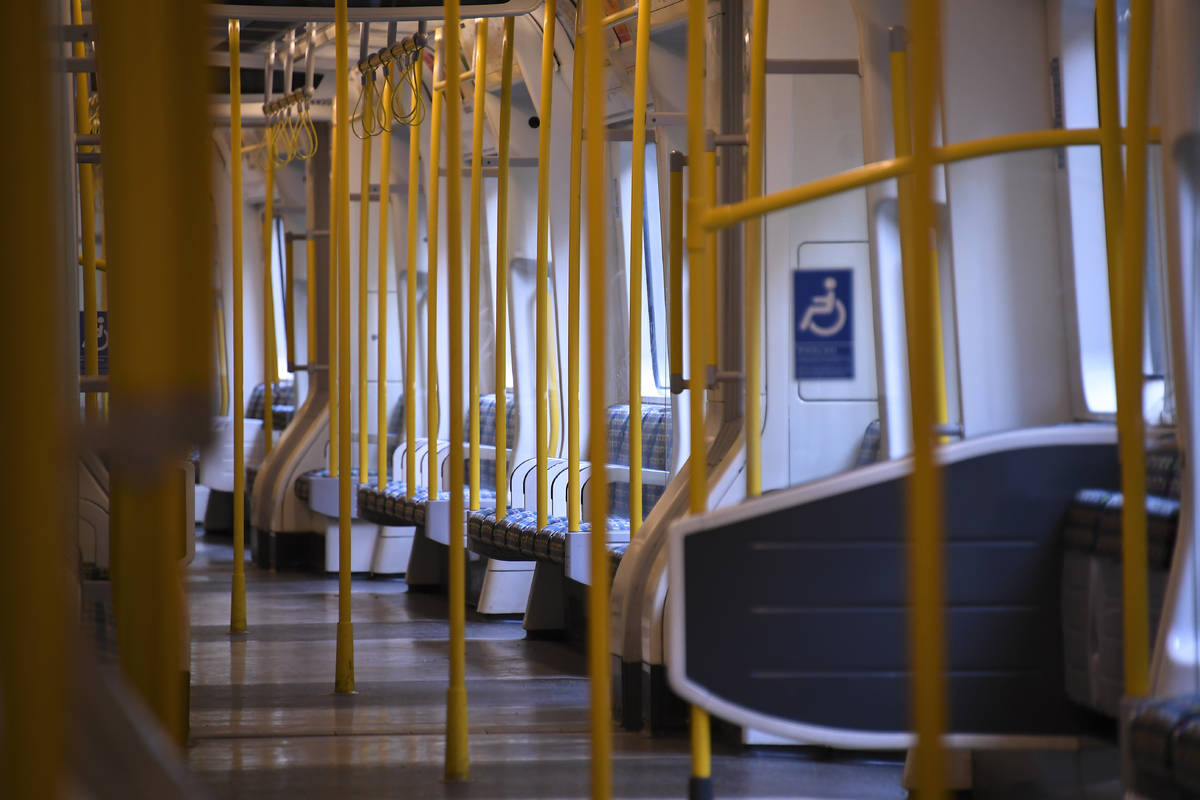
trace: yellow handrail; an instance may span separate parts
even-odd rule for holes
[[[717,305],[717,271],[716,258],[717,240],[715,231],[707,231],[708,240],[705,249],[706,256],[703,266],[702,280],[704,289],[707,324],[701,329],[705,337],[707,347],[705,380],[715,377],[718,345],[717,332],[719,316]],[[716,205],[717,159],[715,150],[702,153],[702,165],[707,174],[704,183],[706,194],[704,208],[711,208]]]
[[[437,318],[439,313],[437,302],[439,226],[440,165],[443,95],[442,91],[433,91],[431,108],[431,125],[427,217],[428,228],[427,245],[427,376],[426,385],[427,407],[427,490],[430,498],[436,499],[438,495],[438,435],[439,423]],[[442,67],[443,30],[439,28],[434,37],[434,60],[431,82],[435,82]]]
[[[310,367],[308,378],[308,393],[310,397],[316,389],[316,383],[313,374],[317,360],[316,323],[317,304],[316,279],[316,240],[314,236],[308,236],[306,240],[306,281],[307,285],[306,296],[307,315],[306,324],[306,362]],[[315,215],[311,210],[307,213],[310,230],[316,227]]]
[[[591,42],[585,46],[586,103],[587,225],[589,303],[589,378],[590,450],[592,463],[597,465],[589,480],[591,523],[589,542],[591,579],[588,591],[588,653],[590,685],[591,795],[593,799],[607,800],[612,793],[610,679],[609,632],[611,567],[606,542],[608,502],[608,479],[602,466],[608,461],[606,390],[610,377],[606,375],[607,279],[605,244],[607,222],[605,158],[607,146],[605,126],[605,49],[601,45],[599,2],[590,1],[585,4],[584,38]]]
[[[762,383],[761,328],[763,295],[762,280],[762,220],[751,220],[746,226],[744,234],[745,270],[744,308],[745,324],[744,340],[746,476],[746,497],[755,497],[761,495],[762,445],[761,396]],[[769,0],[754,0],[750,38],[749,107],[745,198],[750,199],[760,197],[763,191],[765,134],[765,85]]]
[[[0,412],[4,421],[4,444],[0,448],[0,473],[9,478],[0,485],[0,503],[5,510],[5,533],[0,540],[0,690],[4,697],[1,726],[9,732],[0,743],[0,773],[6,798],[64,797],[72,783],[67,755],[81,724],[69,720],[74,629],[66,627],[79,608],[69,600],[64,566],[76,558],[65,545],[75,533],[66,500],[75,491],[76,467],[67,460],[76,445],[74,425],[63,423],[79,409],[69,407],[62,357],[72,348],[62,318],[67,283],[61,280],[60,197],[56,83],[62,79],[50,70],[29,68],[46,62],[51,28],[49,4],[8,3],[0,7],[0,23],[15,34],[0,56],[5,75],[20,76],[6,84],[3,95],[5,113],[13,115],[0,156],[0,170],[22,194],[0,218],[0,230],[10,268],[5,268],[0,330],[6,342],[18,343],[5,361],[19,379],[0,393]]]
[[[551,357],[549,335],[549,271],[550,134],[551,130],[554,59],[554,45],[556,21],[556,0],[546,0],[544,8],[539,115],[540,119],[538,152],[536,274],[536,496],[536,523],[538,531],[546,526],[548,519],[549,388],[548,383]]]
[[[84,376],[99,375],[96,279],[96,244],[95,188],[93,165],[80,162],[78,182],[80,211],[81,260],[83,292]],[[88,75],[81,72],[75,75],[75,112],[76,134],[81,136],[90,134]],[[85,396],[85,414],[89,424],[99,419],[99,395],[89,391]],[[81,0],[72,0],[72,19],[75,25],[82,25]],[[73,46],[73,56],[83,58],[86,53],[84,42],[76,42]],[[80,152],[93,152],[93,146],[80,147]]]
[[[289,234],[285,234],[285,271],[284,282],[285,346],[287,364],[290,370],[296,363],[294,345],[294,288],[294,238]]]
[[[406,297],[406,342],[404,403],[405,407],[406,449],[404,488],[406,496],[411,497],[417,492],[416,423],[417,299],[417,261],[419,206],[420,126],[409,126],[408,204]],[[419,100],[422,83],[422,60],[418,59],[412,67],[413,71],[410,94],[414,107]]]
[[[102,137],[108,257],[121,268],[111,285],[111,352],[110,375],[112,423],[118,434],[111,437],[114,605],[124,673],[173,738],[181,747],[186,738],[186,649],[181,623],[186,617],[179,550],[184,514],[177,459],[190,441],[206,433],[207,421],[194,412],[210,399],[213,382],[213,337],[195,334],[211,325],[212,276],[209,139],[206,58],[207,6],[198,0],[157,5],[114,0],[93,6],[93,24],[104,53],[97,63],[99,85],[106,88]],[[32,205],[50,193],[22,183]],[[43,136],[48,129],[34,116],[21,122]],[[146,169],[147,164],[170,165],[162,169]],[[37,230],[21,232],[24,238],[41,233]],[[155,435],[143,435],[152,423]]]
[[[274,220],[274,191],[275,141],[273,136],[268,136],[267,156],[264,168],[265,186],[262,231],[263,277],[262,299],[264,408],[263,414],[264,455],[269,455],[272,449],[274,434],[273,394],[276,365],[274,361],[275,355],[275,344],[274,340],[275,326],[272,271]]]
[[[934,117],[941,55],[938,28],[940,9],[938,0],[913,0],[910,9],[913,40],[911,213],[906,216],[912,259],[902,267],[907,299],[911,301],[911,313],[906,314],[913,463],[909,486],[908,525],[909,656],[912,670],[910,712],[916,734],[916,787],[923,796],[943,798],[945,785],[943,737],[946,723],[945,658],[943,611],[944,593],[944,565],[943,512],[940,470],[935,458],[935,376],[933,368],[935,350],[931,284],[935,281],[931,234],[936,225],[932,193],[934,154]]]
[[[1124,173],[1119,95],[1117,25],[1116,0],[1098,0],[1096,7],[1095,38],[1098,112],[1099,120],[1101,168],[1111,334],[1114,374],[1118,371],[1120,328],[1120,294],[1118,290],[1120,279],[1121,217],[1124,201]]]
[[[230,627],[232,633],[243,633],[247,630],[246,590],[244,564],[245,471],[244,454],[244,363],[243,232],[243,181],[241,156],[233,156],[231,162],[232,204],[231,223],[232,231],[233,365],[234,381],[232,401],[233,409],[233,446],[234,468],[233,515],[233,545],[234,549]],[[240,20],[231,20],[229,24],[231,149],[236,153],[241,141]]]
[[[369,457],[368,389],[368,308],[370,189],[372,146],[373,136],[364,136],[361,141],[360,172],[358,271],[358,314],[357,337],[358,363],[357,387],[358,403],[358,482],[365,485],[368,481]],[[365,120],[374,114],[374,99],[372,91],[364,91],[365,97],[363,115]],[[380,228],[385,223],[381,217]]]
[[[469,406],[469,479],[470,493],[469,508],[474,511],[480,509],[480,357],[480,315],[482,235],[482,161],[484,114],[486,95],[488,21],[479,18],[475,26],[474,70],[477,76],[474,85],[470,214],[469,312],[468,316],[469,334],[468,398]],[[503,415],[503,395],[497,395],[498,416]]]
[[[449,403],[449,531],[448,581],[449,603],[449,682],[446,717],[445,779],[453,781],[465,780],[469,773],[467,698],[465,683],[465,551],[462,359],[463,337],[461,205],[462,173],[461,138],[461,100],[457,67],[460,62],[460,24],[458,0],[447,0],[445,4],[445,58],[449,69],[446,79],[447,228],[449,288],[449,354],[450,358]]]
[[[570,135],[571,146],[569,175],[568,288],[568,397],[568,532],[578,532],[581,527],[582,489],[580,483],[580,369],[581,347],[580,277],[582,162],[585,91],[586,42],[587,36],[582,15],[577,14],[572,87],[572,111]]]
[[[496,507],[498,516],[504,516],[507,508],[507,354],[508,213],[509,161],[515,20],[511,16],[504,19],[504,34],[502,46],[502,72],[498,144],[496,287],[496,336],[495,381],[498,409],[496,417],[495,438]]]
[[[388,290],[388,243],[390,224],[389,207],[392,133],[389,126],[382,131],[380,150],[380,196],[378,207],[377,313],[377,413],[376,418],[377,484],[381,491],[387,486],[388,462],[388,392],[387,388]],[[392,75],[395,66],[389,65],[385,77],[381,104],[389,113],[392,106]]]
[[[617,25],[632,19],[636,16],[640,26],[642,18],[640,10],[640,0],[638,3],[605,16],[601,21],[601,27],[606,29]]]
[[[338,149],[338,119],[335,107],[332,121],[330,141],[331,157],[329,219],[328,329],[328,346],[329,440],[329,474],[334,477],[339,476],[339,460],[340,444],[339,427],[340,413],[338,339],[338,257],[337,253],[338,221],[337,183],[339,166]]]
[[[650,0],[638,0],[632,130],[632,162],[630,216],[629,310],[629,399],[630,411],[628,431],[629,443],[629,501],[630,539],[635,538],[643,522],[642,495],[642,385],[641,362],[642,354],[643,258],[642,254],[645,177],[646,119],[650,23]]]
[[[704,167],[705,134],[706,0],[688,0],[687,55],[688,139],[689,157],[692,168],[689,175],[687,218],[687,243],[689,268],[690,348],[690,412],[689,509],[691,514],[703,514],[707,509],[707,450],[704,420],[705,385],[704,377],[708,353],[708,340],[704,333],[707,314],[705,277],[709,240],[701,224],[708,195],[707,180],[710,172]],[[691,773],[688,796],[711,796],[711,753],[709,717],[705,710],[694,704],[691,708],[690,748],[691,752]]]
[[[351,465],[350,298],[349,164],[348,42],[347,0],[336,0],[336,138],[336,185],[333,197],[337,218],[336,246],[338,283],[338,309],[337,334],[340,369],[338,374],[339,392],[339,461],[343,467],[338,476],[339,514],[339,582],[338,593],[339,609],[336,644],[335,693],[352,693],[355,689],[353,653],[353,629],[351,605]]]
[[[1117,414],[1124,504],[1122,510],[1122,556],[1125,694],[1133,698],[1146,696],[1150,691],[1149,660],[1145,451],[1142,356],[1144,325],[1144,292],[1146,161],[1153,8],[1153,0],[1132,0],[1131,7],[1127,112],[1128,138],[1125,157],[1126,181],[1121,232],[1120,295],[1119,311],[1120,335],[1115,344],[1117,375]]]
[[[670,156],[669,189],[669,331],[669,354],[672,393],[680,393],[683,388],[684,359],[683,350],[683,277],[684,222],[683,168],[687,157],[678,151],[673,151]]]

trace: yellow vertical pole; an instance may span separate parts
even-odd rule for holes
[[[0,739],[0,795],[17,800],[60,796],[66,791],[69,681],[68,619],[71,613],[64,569],[68,556],[64,545],[70,535],[65,497],[76,477],[68,461],[77,409],[62,358],[77,359],[64,312],[59,218],[65,198],[59,197],[51,70],[29,68],[50,62],[51,28],[45,4],[8,3],[0,7],[0,21],[6,30],[19,32],[0,54],[5,74],[18,77],[0,86],[0,104],[19,124],[7,125],[0,155],[0,172],[21,189],[21,200],[0,216],[0,233],[12,268],[5,269],[0,315],[0,335],[13,345],[6,361],[22,384],[0,393],[0,473],[9,478],[0,483],[0,502],[5,510],[5,533],[0,539],[0,679],[0,728],[10,733]]]
[[[601,11],[599,0],[589,0],[584,7],[586,15],[584,31],[591,44],[585,46],[586,103],[587,227],[589,302],[589,363],[590,443],[592,464],[607,464],[607,431],[606,388],[609,382],[605,364],[607,315],[605,298],[608,278],[605,247],[607,218],[605,198],[605,157],[607,145],[605,127],[605,54],[602,46]],[[606,543],[608,503],[608,482],[603,468],[594,472],[590,481],[592,526],[589,539],[591,568],[588,620],[588,651],[590,686],[591,778],[591,797],[599,800],[606,800],[612,795],[609,630],[611,569]],[[641,20],[648,26],[648,18]]]
[[[368,481],[369,462],[368,383],[368,313],[370,190],[372,138],[364,134],[362,141],[360,162],[360,203],[358,265],[358,324],[357,328],[358,372],[356,389],[358,397],[358,482],[365,485]],[[373,94],[367,91],[364,84],[363,123],[374,115]]]
[[[284,288],[285,338],[286,359],[289,366],[296,364],[294,342],[295,337],[294,324],[294,241],[291,235],[285,234],[285,265]]]
[[[744,233],[745,270],[744,309],[745,324],[744,339],[746,478],[746,497],[758,497],[762,490],[761,469],[762,426],[761,409],[762,371],[762,239],[763,219],[756,218],[747,222]],[[769,10],[769,0],[754,0],[750,36],[749,102],[746,200],[752,200],[762,195],[764,176],[765,122],[765,75]]]
[[[710,240],[700,224],[708,195],[707,181],[710,174],[704,165],[706,120],[705,97],[706,57],[706,0],[688,0],[687,62],[688,136],[689,157],[691,165],[688,190],[687,241],[689,270],[690,344],[690,406],[691,452],[689,460],[689,509],[691,514],[703,514],[707,509],[707,449],[704,423],[705,375],[709,352],[706,328],[715,322],[708,318],[706,270]],[[697,706],[691,706],[691,776],[689,784],[689,798],[711,797],[711,754],[709,718],[707,712]]]
[[[479,361],[480,335],[480,284],[482,233],[481,217],[482,207],[482,163],[484,108],[486,91],[488,22],[479,18],[475,26],[474,82],[470,216],[470,243],[468,336],[469,364],[468,370],[469,432],[469,463],[470,509],[478,510],[480,506],[480,416],[479,411],[480,389],[480,365]],[[496,399],[498,406],[497,417],[504,415],[504,394],[497,394]],[[497,439],[497,450],[502,446]]]
[[[306,362],[310,367],[308,384],[310,393],[315,389],[312,366],[317,361],[316,324],[316,274],[315,270],[316,252],[316,238],[310,235],[306,239],[306,283],[307,287],[306,296],[307,311],[306,328]],[[315,218],[310,214],[309,219],[315,224]]]
[[[572,101],[569,210],[568,320],[568,531],[577,532],[581,529],[580,443],[580,368],[581,346],[580,279],[582,161],[586,68],[586,26],[581,17],[577,14],[572,89]]]
[[[683,169],[686,158],[680,151],[673,151],[670,156],[669,195],[669,284],[668,288],[669,324],[669,357],[671,373],[671,389],[673,393],[681,392],[684,367],[683,344],[683,294],[682,285],[684,238],[684,212]]]
[[[549,337],[549,239],[550,145],[556,16],[556,0],[546,0],[544,8],[540,91],[538,165],[536,309],[536,478],[537,482],[536,523],[539,530],[547,525],[548,516],[549,389],[548,385],[551,353]]]
[[[382,491],[387,485],[388,429],[387,351],[388,325],[388,236],[391,222],[389,214],[391,154],[391,122],[381,130],[380,164],[380,196],[378,205],[377,352],[377,485]],[[389,65],[384,76],[384,87],[382,95],[382,107],[390,117],[393,90],[390,78],[395,66]],[[362,482],[366,480],[364,471]]]
[[[650,0],[638,0],[632,130],[632,161],[630,223],[629,306],[628,334],[629,340],[629,445],[630,539],[637,535],[643,520],[642,497],[642,352],[643,270],[643,225],[645,181],[646,121],[650,20]]]
[[[92,7],[97,40],[104,43],[98,78],[104,90],[103,158],[108,260],[121,266],[111,274],[111,390],[114,600],[123,670],[168,732],[182,745],[186,732],[186,643],[181,624],[185,617],[180,566],[180,537],[186,524],[177,460],[190,442],[205,435],[213,381],[213,338],[195,333],[207,329],[212,317],[209,187],[210,177],[206,53],[207,5],[199,0],[148,5],[130,0],[113,0]],[[146,170],[146,164],[170,165],[169,169]]]
[[[442,130],[442,113],[444,90],[432,89],[430,155],[428,191],[427,280],[427,378],[426,382],[427,404],[427,451],[428,464],[427,491],[431,500],[438,497],[438,432],[439,424],[437,319],[438,311],[437,289],[439,230],[440,161]],[[436,86],[442,69],[444,33],[440,30],[435,33],[433,73],[431,77],[431,86]],[[453,65],[449,71],[457,71],[459,65]]]
[[[496,420],[496,487],[495,485],[497,514],[502,516],[507,508],[507,376],[506,360],[508,355],[507,333],[508,223],[509,156],[513,67],[513,42],[515,30],[515,19],[507,16],[504,21],[504,34],[502,46],[502,64],[501,105],[498,136],[497,239],[496,262],[496,345],[495,390],[499,407]]]
[[[243,219],[244,211],[241,142],[240,20],[231,20],[229,25],[230,71],[232,222],[233,361],[234,383],[232,402],[234,443],[233,543],[234,549],[230,626],[232,633],[244,633],[247,628],[244,552],[245,529],[244,484],[245,480],[244,437],[244,350]]]
[[[463,478],[462,303],[461,181],[462,176],[460,66],[460,24],[458,0],[447,0],[445,7],[446,108],[447,216],[449,290],[450,379],[449,394],[450,432],[449,443],[450,477],[449,549],[448,570],[450,654],[445,763],[446,780],[465,780],[469,773],[469,763],[465,674],[465,534]]]
[[[945,756],[941,738],[946,726],[945,657],[943,610],[944,586],[942,493],[939,468],[935,460],[935,417],[936,413],[935,336],[932,283],[936,282],[932,236],[936,226],[932,193],[935,104],[940,71],[940,0],[914,0],[910,7],[912,39],[912,147],[914,167],[910,183],[911,211],[907,216],[907,237],[912,258],[904,264],[905,295],[911,306],[906,314],[913,455],[913,470],[909,485],[909,649],[912,671],[910,708],[917,737],[915,764],[917,788],[923,796],[939,798],[945,795]]]
[[[338,150],[339,144],[337,102],[335,98],[331,128],[331,157],[329,221],[328,332],[329,442],[329,474],[335,477],[339,475],[340,438],[339,434],[340,410],[338,340],[338,231],[339,227],[337,190],[340,165]]]
[[[408,206],[406,296],[406,342],[404,402],[405,406],[406,454],[405,494],[411,497],[417,490],[416,428],[417,292],[417,250],[419,199],[420,132],[419,126],[410,126],[409,131]],[[416,108],[422,84],[422,61],[419,57],[413,66],[414,76],[410,94],[412,107]]]
[[[712,368],[711,372],[704,377],[715,377],[718,344],[717,333],[718,322],[717,293],[717,269],[716,260],[717,238],[716,231],[707,233],[706,258],[703,267],[703,282],[708,321],[704,329],[707,342],[707,352],[706,365]],[[714,149],[703,153],[702,164],[707,173],[704,186],[706,190],[705,209],[716,206],[717,174],[717,155]]]
[[[95,241],[96,237],[95,188],[93,168],[92,164],[81,163],[77,165],[79,176],[80,229],[82,260],[84,356],[84,375],[98,375],[98,339]],[[90,134],[88,75],[81,72],[75,76],[75,113],[76,133],[81,136]],[[90,392],[85,395],[85,415],[90,423],[98,420],[98,394]],[[72,22],[82,26],[81,0],[72,0]],[[79,59],[85,56],[84,42],[76,42],[73,46],[73,55]],[[94,149],[89,146],[78,148],[83,152],[90,152]]]
[[[270,454],[273,445],[274,429],[273,406],[273,382],[276,372],[274,339],[275,325],[272,277],[272,259],[274,247],[274,182],[275,136],[268,129],[265,165],[265,195],[262,226],[263,281],[263,361],[264,403],[263,429],[264,433],[264,454]]]
[[[1142,362],[1144,323],[1145,199],[1153,0],[1133,0],[1131,4],[1126,153],[1126,181],[1121,239],[1119,336],[1113,347],[1117,352],[1117,409],[1124,503],[1122,513],[1122,550],[1125,695],[1141,698],[1150,692],[1149,663],[1145,457]]]
[[[1119,359],[1120,295],[1118,288],[1120,281],[1119,267],[1124,189],[1122,128],[1119,97],[1117,25],[1115,0],[1096,0],[1096,59],[1102,183],[1112,348],[1115,375]]]
[[[336,0],[336,139],[337,179],[333,201],[336,207],[337,223],[336,243],[338,283],[338,344],[340,369],[338,375],[340,401],[339,408],[339,461],[343,468],[339,473],[339,615],[337,628],[335,666],[335,693],[352,693],[355,689],[351,600],[351,464],[350,343],[349,145],[348,64],[348,39],[347,0]]]

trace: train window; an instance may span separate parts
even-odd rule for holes
[[[657,150],[654,142],[646,145],[645,164],[645,190],[642,216],[638,222],[642,227],[643,237],[641,280],[642,284],[642,394],[649,396],[662,396],[669,388],[669,377],[667,365],[666,322],[663,251],[659,216],[660,200],[659,196]],[[632,178],[632,143],[619,141],[614,147],[616,173],[618,178],[624,262],[628,266],[632,260],[630,251],[631,217],[630,193]],[[631,276],[626,268],[627,292]]]
[[[1065,149],[1059,161],[1066,171],[1069,236],[1074,275],[1075,306],[1084,406],[1089,415],[1115,414],[1116,405],[1102,189],[1098,147],[1074,147]],[[1145,411],[1149,423],[1172,423],[1171,402],[1166,396],[1169,361],[1165,331],[1165,234],[1163,226],[1160,146],[1152,143],[1148,157],[1145,311],[1145,336],[1143,359]],[[1097,127],[1099,119],[1096,79],[1094,5],[1068,4],[1064,9],[1061,65],[1052,63],[1052,70],[1061,70],[1055,100],[1061,102],[1061,125],[1070,128]],[[1130,0],[1117,0],[1120,110],[1124,125],[1127,85]]]

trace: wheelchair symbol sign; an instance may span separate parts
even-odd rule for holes
[[[854,375],[853,328],[853,273],[851,269],[796,270],[793,274],[794,302],[794,350],[795,376],[796,380],[827,379],[852,379]]]

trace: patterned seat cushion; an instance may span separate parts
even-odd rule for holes
[[[290,380],[283,380],[272,384],[272,406],[273,424],[275,429],[283,429],[290,422],[294,415],[297,399],[295,383]],[[266,387],[264,383],[260,383],[253,388],[245,415],[246,419],[254,419],[263,420],[265,416],[265,393]]]
[[[382,525],[395,526],[404,524],[394,513],[394,502],[396,498],[404,496],[405,485],[398,481],[389,481],[382,490],[377,483],[360,484],[357,491],[359,517],[367,521]]]
[[[1148,558],[1150,569],[1166,569],[1169,565],[1174,546],[1178,525],[1180,504],[1177,500],[1147,495],[1146,500],[1146,513]],[[1115,492],[1103,509],[1097,524],[1095,549],[1098,553],[1121,561],[1122,547],[1122,516],[1124,501],[1123,495]]]
[[[468,535],[473,551],[499,560],[541,560],[563,564],[568,525],[566,516],[553,516],[548,518],[546,526],[537,529],[536,511],[525,509],[511,509],[503,516],[498,516],[494,507],[469,514]],[[611,532],[629,531],[629,519],[609,516],[607,529]],[[590,522],[580,526],[583,533],[591,530]]]
[[[487,394],[480,397],[480,444],[495,447],[497,420],[497,402],[495,394]],[[515,440],[517,413],[516,403],[512,393],[508,392],[506,396],[506,449],[511,449]],[[496,481],[495,459],[482,458],[480,464],[480,487],[486,489],[494,489]]]
[[[642,408],[642,466],[647,469],[662,470],[669,469],[672,440],[671,410],[669,404],[643,403]],[[630,407],[624,403],[608,408],[609,464],[629,466],[631,446],[630,437]],[[610,513],[620,517],[628,517],[630,512],[629,492],[630,488],[628,482],[612,481],[609,487]],[[665,491],[665,486],[642,484],[642,513],[644,519]]]
[[[881,423],[878,419],[871,422],[865,430],[856,455],[854,465],[858,467],[873,464],[879,461],[881,446]]]
[[[1155,698],[1144,702],[1135,710],[1130,724],[1129,751],[1135,774],[1135,790],[1147,797],[1194,797],[1200,788],[1200,695],[1192,694],[1171,698]]]

